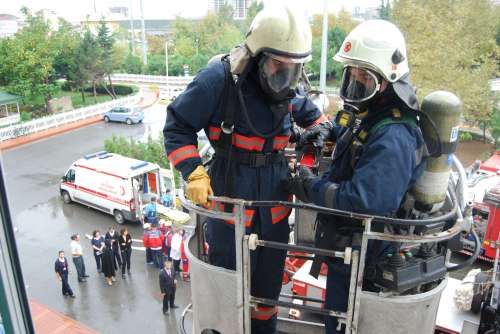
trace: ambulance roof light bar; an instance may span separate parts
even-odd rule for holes
[[[87,160],[91,159],[95,157],[99,157],[98,156],[109,154],[108,153],[107,151],[101,151],[94,153],[85,155],[84,158]]]
[[[144,161],[143,162],[139,162],[131,166],[130,167],[131,170],[135,170],[146,166],[150,163]]]

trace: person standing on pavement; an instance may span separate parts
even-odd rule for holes
[[[114,262],[114,256],[111,244],[111,240],[109,239],[105,241],[105,244],[102,255],[102,271],[106,279],[107,283],[107,284],[111,286],[116,280],[115,276],[116,274]]]
[[[102,273],[102,254],[104,247],[104,238],[100,235],[100,231],[98,230],[94,230],[92,235],[91,244],[92,246],[95,259],[98,273]]]
[[[169,307],[173,309],[179,307],[175,305],[175,297],[177,281],[175,278],[175,274],[172,268],[172,263],[169,261],[164,261],[164,266],[161,270],[159,274],[159,282],[160,288],[163,298],[163,313],[168,315],[169,311]]]
[[[120,248],[121,252],[122,264],[122,278],[125,279],[125,270],[127,270],[127,272],[130,276],[130,262],[132,247],[132,239],[130,234],[129,233],[127,228],[122,228],[120,232],[119,241]]]
[[[143,237],[143,245],[145,248],[146,260],[146,264],[153,264],[153,260],[150,246],[149,237],[151,229],[151,225],[148,223],[144,223],[143,228],[144,228]]]
[[[72,259],[76,269],[78,277],[78,282],[86,282],[86,278],[89,277],[86,272],[85,264],[83,258],[83,252],[82,247],[80,243],[80,234],[75,234],[71,236],[71,240],[70,247],[71,247]]]
[[[62,284],[62,292],[63,296],[71,296],[69,297],[74,298],[76,297],[73,292],[69,284],[68,280],[69,268],[67,260],[65,257],[64,251],[60,250],[58,258],[55,262],[55,270],[56,276],[58,279]]]
[[[157,225],[158,223],[157,211],[156,202],[156,198],[155,196],[151,196],[149,203],[146,204],[143,209],[143,219],[144,223],[148,223],[152,225],[153,227]]]
[[[160,270],[163,266],[163,256],[162,247],[163,249],[164,236],[159,228],[154,226],[149,231],[149,236],[148,240],[151,251],[152,258],[155,265]]]
[[[105,236],[105,240],[110,240],[111,248],[113,252],[113,262],[115,270],[115,271],[119,269],[118,268],[122,266],[122,261],[120,253],[119,244],[119,239],[118,241],[119,236],[117,232],[115,231],[113,226],[111,226]]]
[[[166,222],[166,229],[164,235],[164,253],[166,257],[167,260],[171,260],[170,254],[171,250],[171,242],[173,234],[172,228],[172,224],[169,220],[169,222]]]
[[[165,193],[162,195],[161,200],[161,204],[165,206],[166,207],[173,207],[173,201],[172,194],[170,189],[167,189]]]
[[[182,237],[178,230],[174,228],[172,237],[171,244],[170,256],[173,262],[173,265],[175,273],[176,274],[180,272],[181,251],[182,241]]]

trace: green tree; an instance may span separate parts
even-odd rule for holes
[[[264,6],[263,2],[257,2],[255,1],[250,5],[247,11],[247,15],[244,22],[245,22],[242,32],[245,34],[249,29],[251,24],[257,13],[261,11],[264,7]]]
[[[45,19],[41,13],[32,14],[25,6],[22,9],[26,24],[13,38],[1,44],[9,48],[2,51],[4,57],[2,57],[3,69],[7,83],[7,91],[21,96],[25,99],[32,99],[39,96],[43,96],[45,108],[47,110],[48,101],[54,92],[59,88],[53,81],[54,68],[53,67],[54,59],[57,53],[54,46],[49,22]]]
[[[58,29],[55,33],[52,34],[54,48],[57,52],[54,58],[53,62],[54,74],[56,78],[64,78],[68,79],[72,67],[76,66],[75,62],[76,60],[76,53],[82,39],[80,35],[72,24],[63,19],[59,18]]]
[[[466,0],[443,1],[437,0],[398,0],[393,3],[392,18],[403,32],[406,38],[409,61],[414,85],[418,88],[418,94],[420,98],[435,90],[448,90],[458,95],[464,103],[464,115],[467,119],[485,123],[489,120],[492,106],[488,81],[494,74],[494,58],[496,25],[500,16],[499,8],[494,6],[490,0],[478,0],[474,1]]]
[[[115,42],[114,38],[111,33],[103,17],[100,22],[98,27],[96,40],[102,50],[100,54],[101,58],[99,62],[100,66],[100,71],[103,72],[98,74],[107,77],[109,83],[110,91],[108,89],[106,84],[102,85],[106,90],[111,97],[116,98],[111,78],[115,66],[112,61],[113,53],[113,46]]]
[[[233,14],[232,7],[228,6],[224,6],[217,14],[211,13],[204,17],[201,21],[194,23],[178,17],[174,23],[173,42],[173,48],[171,52],[169,47],[169,74],[175,75],[183,73],[182,66],[187,65],[189,66],[191,73],[195,73],[205,66],[210,58],[215,55],[223,53],[227,53],[235,46],[243,41],[244,37],[243,33],[233,19]]]
[[[493,109],[493,111],[491,119],[491,136],[492,134],[494,141],[495,139],[495,145],[498,149],[498,146],[500,138],[500,109],[497,103],[496,103]]]
[[[146,74],[153,75],[166,75],[166,69],[165,56],[160,54],[154,54],[149,56],[146,70]]]
[[[78,67],[77,74],[79,70],[79,72],[92,83],[93,90],[94,100],[97,104],[97,97],[96,86],[98,82],[102,75],[102,65],[99,63],[102,58],[102,53],[103,51],[99,44],[91,32],[87,29],[84,34],[82,42],[78,50],[77,56],[78,62],[77,60]]]
[[[165,45],[167,38],[166,36],[162,35],[149,35],[145,38],[147,39],[148,52],[152,54],[165,54]]]
[[[380,0],[381,3],[378,9],[379,14],[379,18],[382,19],[386,20],[390,20],[390,10],[391,12],[390,1],[388,0]]]
[[[330,80],[334,79],[339,81],[342,73],[343,65],[333,60],[333,58],[341,46],[346,34],[344,30],[337,26],[333,26],[328,32],[327,68],[327,78]],[[306,64],[306,72],[311,73],[311,78],[315,79],[319,78],[321,58],[321,38],[313,38],[312,60]]]
[[[133,74],[138,74],[142,73],[142,62],[140,57],[136,56],[135,56],[131,53],[129,53],[125,58],[122,67],[123,72]]]

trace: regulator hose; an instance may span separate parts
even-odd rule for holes
[[[446,270],[447,268],[447,272],[451,272],[462,269],[473,264],[478,257],[480,253],[481,248],[479,238],[475,230],[471,228],[471,233],[474,240],[474,247],[475,247],[473,255],[467,259],[467,260],[459,264],[450,266],[447,265]]]

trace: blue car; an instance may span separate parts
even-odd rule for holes
[[[140,108],[132,107],[116,107],[105,113],[103,118],[105,122],[115,121],[116,122],[123,122],[129,125],[142,122],[144,118],[144,113]]]

